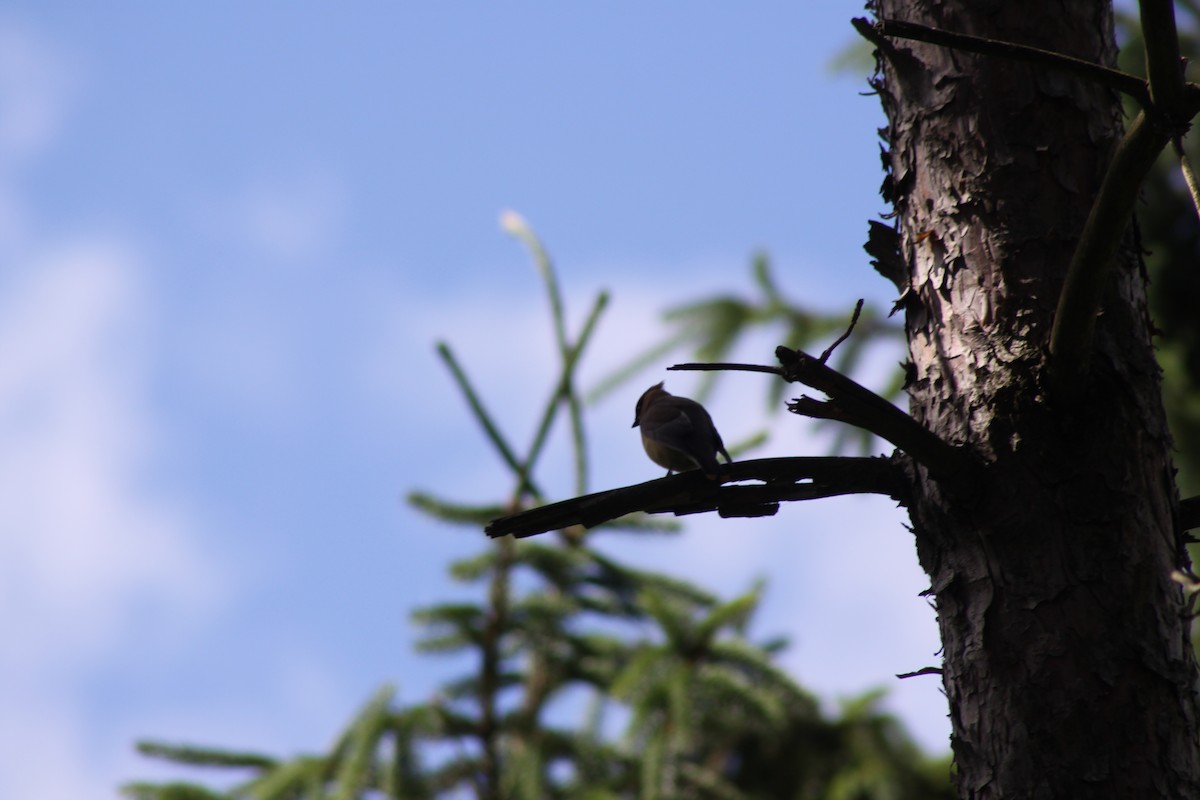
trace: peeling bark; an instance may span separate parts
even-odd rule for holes
[[[1132,245],[1122,253],[1101,314],[1083,400],[1063,404],[1044,386],[1048,339],[1065,271],[1121,128],[1120,103],[1112,92],[1082,79],[1036,67],[897,39],[878,86],[889,123],[890,183],[912,295],[906,305],[912,379],[908,387],[912,415],[944,440],[965,447],[986,465],[984,478],[972,491],[949,490],[915,467],[912,514],[920,561],[931,578],[944,648],[944,686],[949,700],[959,795],[966,798],[1200,797],[1200,739],[1197,734],[1196,667],[1181,592],[1169,576],[1186,558],[1176,524],[1178,504],[1145,296],[1146,279]],[[1051,49],[1108,66],[1115,60],[1111,5],[1090,0],[1026,3],[913,0],[880,0],[879,16]]]

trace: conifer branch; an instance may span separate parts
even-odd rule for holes
[[[470,409],[505,462],[520,478],[517,494],[527,492],[535,498],[542,497],[541,493],[530,477],[528,465],[521,463],[484,406],[482,401],[467,377],[465,372],[447,343],[439,342],[436,347],[437,352],[447,366],[468,403]]]
[[[502,800],[498,696],[500,691],[500,671],[503,655],[501,638],[508,627],[509,575],[513,561],[513,548],[510,540],[499,543],[499,555],[489,591],[487,621],[483,631],[478,703],[480,707],[479,738],[482,754],[482,774],[477,777],[477,796],[482,800]]]
[[[176,763],[200,766],[211,766],[268,769],[273,768],[278,763],[277,759],[258,753],[231,751],[227,750],[186,745],[179,745],[151,740],[141,740],[136,743],[136,750],[143,755],[168,760]]]

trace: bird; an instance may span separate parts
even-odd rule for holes
[[[690,399],[673,395],[663,389],[665,383],[661,382],[646,390],[637,401],[633,427],[641,427],[641,436],[644,449],[652,461],[668,469],[668,474],[699,468],[709,477],[715,477],[719,465],[716,456],[719,452],[727,462],[732,461],[708,412],[702,405]]]

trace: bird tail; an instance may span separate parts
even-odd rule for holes
[[[715,454],[703,453],[704,457],[701,461],[699,465],[704,475],[709,478],[716,478],[720,465]],[[731,460],[722,447],[719,451],[724,455],[727,460]]]

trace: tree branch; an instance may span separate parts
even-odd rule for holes
[[[1183,145],[1182,136],[1177,135],[1173,137],[1173,145],[1180,162],[1180,169],[1196,212],[1200,217],[1200,185],[1198,185],[1196,176],[1192,168]]]
[[[965,450],[945,442],[888,401],[806,353],[780,346],[775,351],[782,365],[778,368],[757,365],[718,363],[689,363],[670,366],[668,370],[726,370],[767,372],[780,375],[786,381],[804,384],[827,394],[830,399],[825,401],[802,397],[789,404],[789,410],[802,415],[845,422],[867,430],[890,442],[929,470],[930,474],[941,480],[964,480],[975,472],[976,464]]]
[[[1200,496],[1195,496],[1181,501],[1179,513],[1180,530],[1184,531],[1195,528],[1200,528]]]
[[[857,302],[851,318],[846,330],[830,345],[823,351],[818,360],[823,364],[825,364],[836,348],[850,336],[860,316],[864,303],[864,299],[860,298]]]
[[[520,538],[577,525],[590,528],[634,512],[689,514],[716,510],[724,517],[765,516],[775,514],[780,502],[853,494],[879,494],[889,496],[903,504],[907,503],[907,483],[896,461],[886,458],[796,457],[739,461],[720,466],[717,481],[706,478],[698,469],[639,484],[578,497],[495,519],[484,529],[490,537],[513,535]],[[724,481],[761,480],[763,484],[724,486]]]
[[[1109,284],[1119,246],[1128,224],[1143,179],[1171,137],[1171,133],[1154,115],[1141,111],[1116,149],[1071,260],[1059,300],[1051,334],[1050,344],[1052,380],[1058,390],[1072,397],[1082,391],[1082,379],[1087,373],[1096,316],[1099,312],[1103,292]]]
[[[941,668],[932,666],[927,666],[915,671],[904,673],[896,674],[895,678],[902,679],[906,679],[928,675],[943,675],[945,671]]]
[[[1161,112],[1173,118],[1177,124],[1186,124],[1191,115],[1184,110],[1184,84],[1183,63],[1180,58],[1179,43],[1174,11],[1174,0],[1139,0],[1140,18],[1145,47],[1146,67],[1154,106]]]
[[[482,401],[447,343],[439,341],[435,347],[438,354],[449,369],[456,383],[466,399],[471,410],[495,448],[509,467],[520,479],[514,495],[519,496],[527,491],[535,499],[541,497],[540,489],[534,483],[530,474],[530,465],[519,460],[487,410],[483,405]]]
[[[872,24],[867,19],[853,19],[853,24],[860,34],[873,41],[880,36],[915,40],[959,50],[1043,65],[1086,78],[1131,96],[1145,108],[1151,105],[1150,93],[1145,80],[1121,71],[1059,53],[1029,46],[947,31],[915,23],[884,19]],[[867,30],[876,36],[868,36]]]

